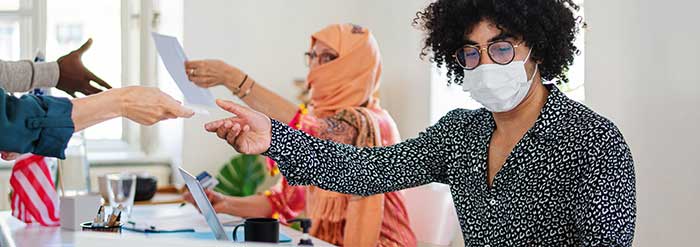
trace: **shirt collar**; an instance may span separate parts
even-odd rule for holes
[[[550,91],[545,104],[541,110],[540,114],[533,127],[528,131],[533,135],[549,141],[555,141],[560,140],[564,135],[563,131],[568,128],[568,113],[572,112],[574,106],[571,100],[553,84],[545,84],[545,87]]]
[[[549,94],[539,116],[531,129],[527,132],[537,138],[541,138],[547,141],[559,141],[564,135],[563,131],[568,127],[568,113],[572,111],[573,107],[572,101],[553,84],[545,84],[544,86],[549,90]],[[482,133],[490,136],[496,126],[492,113],[485,109],[481,108],[486,124],[482,125]]]

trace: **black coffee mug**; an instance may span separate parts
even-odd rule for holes
[[[277,219],[269,218],[249,218],[251,219],[246,219],[244,223],[236,226],[233,231],[233,240],[237,242],[237,230],[240,226],[244,226],[245,231],[244,236],[245,236],[244,241],[249,242],[260,242],[279,243],[279,222]]]

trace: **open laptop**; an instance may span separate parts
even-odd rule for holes
[[[217,240],[226,241],[231,241],[225,231],[216,214],[216,213],[206,195],[203,188],[197,179],[192,175],[182,168],[178,168],[185,182],[197,205],[201,212],[205,217],[207,223],[211,229],[215,236]]]

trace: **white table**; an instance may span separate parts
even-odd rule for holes
[[[27,225],[11,216],[10,211],[0,211],[0,246],[5,247],[45,246],[106,247],[112,246],[117,247],[160,246],[176,247],[185,246],[296,246],[302,233],[290,228],[280,225],[280,231],[293,239],[291,243],[270,244],[238,243],[209,240],[201,240],[182,238],[167,238],[154,234],[146,234],[124,230],[121,234],[109,233],[101,233],[74,231],[66,230],[59,227],[43,227],[36,225]],[[134,211],[135,221],[138,215],[149,215],[156,218],[177,215],[185,215],[182,223],[189,224],[196,230],[210,231],[202,216],[190,205],[180,208],[179,205],[168,204],[153,206],[135,206]],[[313,237],[314,246],[333,246]],[[231,226],[225,226],[226,230],[232,230]]]

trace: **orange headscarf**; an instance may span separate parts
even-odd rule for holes
[[[311,104],[313,108],[313,114],[318,117],[326,117],[332,115],[337,111],[349,107],[355,107],[364,106],[370,108],[379,108],[378,96],[379,80],[381,73],[381,58],[378,45],[374,37],[368,29],[352,24],[333,24],[312,35],[311,47],[319,40],[338,52],[338,58],[325,64],[319,66],[310,71],[306,79],[311,89]]]

